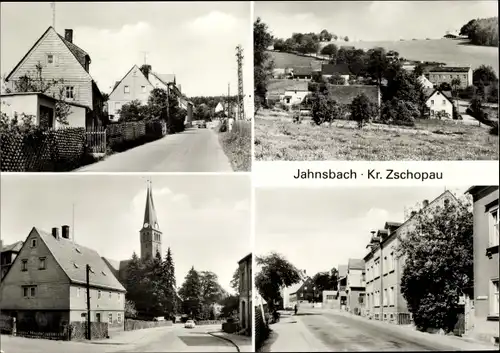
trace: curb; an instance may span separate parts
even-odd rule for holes
[[[230,339],[226,337],[217,335],[213,333],[209,332],[206,333],[208,334],[219,339],[225,340],[226,341],[232,344],[237,350],[237,352],[240,352],[240,350],[239,346]]]

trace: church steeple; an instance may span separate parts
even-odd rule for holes
[[[153,200],[152,191],[151,181],[148,179],[147,189],[146,202],[143,226],[140,232],[141,252],[141,258],[144,259],[148,257],[152,257],[156,256],[157,251],[161,254],[161,240],[162,234],[159,228],[155,209]]]

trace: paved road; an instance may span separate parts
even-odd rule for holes
[[[263,351],[271,352],[288,351],[296,352],[303,351],[315,352],[326,351],[436,351],[447,350],[452,351],[457,350],[494,350],[494,348],[447,337],[431,335],[414,332],[410,329],[399,327],[395,327],[391,324],[370,321],[357,317],[353,317],[348,314],[343,314],[327,309],[300,309],[297,316],[283,315],[280,323],[271,326],[274,333],[269,343],[264,347]]]
[[[92,343],[82,342],[70,342],[43,340],[5,336],[1,336],[2,349],[6,353],[36,353],[40,352],[63,353],[101,353],[132,352],[237,352],[236,347],[229,342],[208,334],[207,332],[219,330],[221,326],[201,326],[194,329],[186,329],[181,325],[125,332],[113,335],[109,340],[96,341]]]
[[[76,170],[80,172],[231,172],[232,168],[228,159],[221,147],[216,132],[211,129],[202,129],[192,128],[178,134],[168,135],[163,138],[129,150],[106,157],[104,160]]]

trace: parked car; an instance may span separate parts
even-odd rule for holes
[[[195,322],[192,320],[187,320],[184,327],[187,328],[195,328]]]

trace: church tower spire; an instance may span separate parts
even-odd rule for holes
[[[148,180],[147,185],[146,201],[143,226],[140,231],[141,247],[141,259],[145,259],[149,257],[155,257],[157,252],[161,254],[162,233],[159,228],[153,200],[151,180]]]

